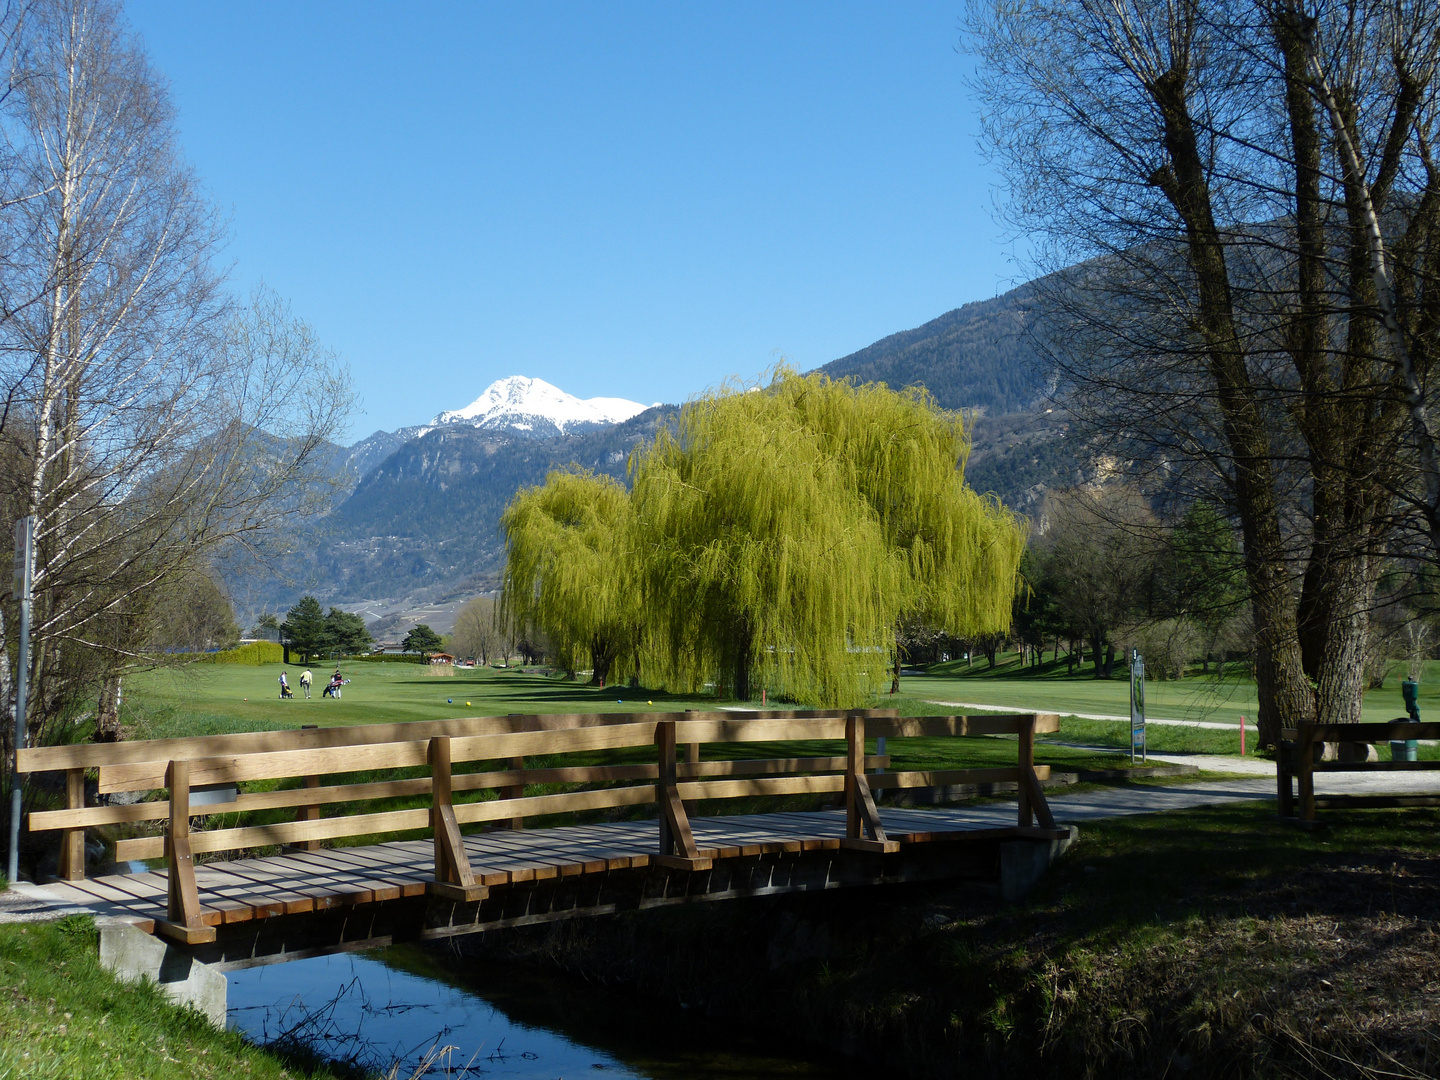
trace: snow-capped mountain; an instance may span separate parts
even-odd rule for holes
[[[392,432],[378,431],[348,448],[344,463],[356,480],[367,475],[397,449],[442,427],[472,427],[527,439],[552,438],[606,428],[624,422],[652,407],[625,399],[604,397],[579,399],[542,380],[515,375],[492,383],[477,399],[462,409],[442,411],[428,424],[405,427]]]
[[[473,402],[461,409],[441,412],[432,420],[432,426],[463,424],[484,429],[505,429],[542,435],[567,434],[616,424],[643,412],[648,406],[626,399],[602,397],[579,399],[540,379],[512,376],[494,382]]]

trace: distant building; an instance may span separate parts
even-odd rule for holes
[[[435,653],[429,655],[429,663],[433,665],[453,665],[455,658],[452,654],[444,653]]]

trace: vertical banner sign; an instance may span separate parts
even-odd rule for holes
[[[1143,659],[1137,650],[1132,650],[1130,680],[1131,753],[1132,763],[1136,760],[1137,752],[1143,764],[1145,760],[1146,743],[1145,738],[1145,700]]]
[[[34,565],[34,517],[26,516],[15,523],[14,593],[19,604],[19,648],[15,673],[15,716],[14,745],[17,755],[11,762],[11,813],[7,871],[8,881],[18,882],[18,853],[22,798],[18,771],[18,749],[25,745],[27,732],[26,723],[31,599]]]
[[[25,517],[15,522],[14,589],[17,600],[25,601],[30,599],[30,583],[33,576],[34,554],[34,517]]]

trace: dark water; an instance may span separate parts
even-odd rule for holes
[[[397,1075],[508,1080],[575,1080],[580,1077],[649,1078],[653,1080],[768,1078],[840,1079],[849,1073],[836,1065],[744,1037],[731,1028],[681,1009],[632,999],[601,987],[510,968],[498,968],[452,959],[441,966],[435,954],[409,948],[359,954],[342,954],[229,973],[229,1024],[261,1044],[284,1039],[306,1045],[325,1057],[384,1072],[400,1062]]]

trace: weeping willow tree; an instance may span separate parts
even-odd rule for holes
[[[968,441],[959,417],[938,408],[923,391],[896,392],[877,384],[856,387],[817,375],[802,377],[782,367],[762,389],[727,388],[687,405],[675,426],[636,454],[631,464],[639,572],[646,608],[644,653],[648,675],[678,689],[710,684],[748,699],[756,677],[790,698],[827,706],[861,703],[876,691],[894,659],[897,623],[916,615],[954,634],[980,634],[1008,628],[1025,529],[1014,515],[963,485]]]
[[[632,563],[633,515],[630,497],[618,480],[584,471],[554,471],[543,486],[521,490],[508,505],[500,521],[509,545],[502,592],[502,616],[518,629],[537,627],[545,631],[561,665],[572,671],[590,667],[593,684],[603,687],[608,679],[632,674],[640,627],[640,607]]]
[[[756,673],[770,686],[798,700],[832,704],[866,699],[883,664],[897,597],[905,587],[904,564],[886,541],[880,521],[856,495],[846,462],[827,451],[826,443],[782,397],[773,393],[724,392],[692,402],[680,413],[675,432],[665,430],[632,460],[633,493],[647,618],[644,648],[647,675],[677,689],[695,690],[707,682],[746,700]]]
[[[519,493],[502,518],[510,549],[503,598],[511,622],[540,626],[572,668],[588,654],[599,681],[615,666],[643,663],[647,680],[683,692],[709,686],[744,700],[759,684],[796,701],[831,707],[862,704],[898,669],[897,626],[914,618],[955,635],[974,636],[1008,629],[1025,532],[1022,523],[1001,505],[966,488],[962,473],[970,445],[960,417],[939,408],[923,390],[893,391],[878,383],[859,387],[780,369],[764,388],[728,387],[694,401],[630,461],[631,495],[616,482],[584,473],[553,473],[544,486]]]
[[[895,392],[879,382],[858,386],[834,382],[819,374],[802,377],[781,369],[768,390],[795,411],[807,428],[820,434],[826,451],[845,463],[849,481],[880,522],[887,544],[904,559],[906,580],[897,620],[918,622],[954,636],[973,637],[1009,628],[1016,580],[1026,538],[1024,523],[992,497],[981,496],[964,483],[964,469],[971,445],[959,414],[939,408],[923,387]],[[893,651],[892,692],[897,691],[901,657],[897,636]]]

